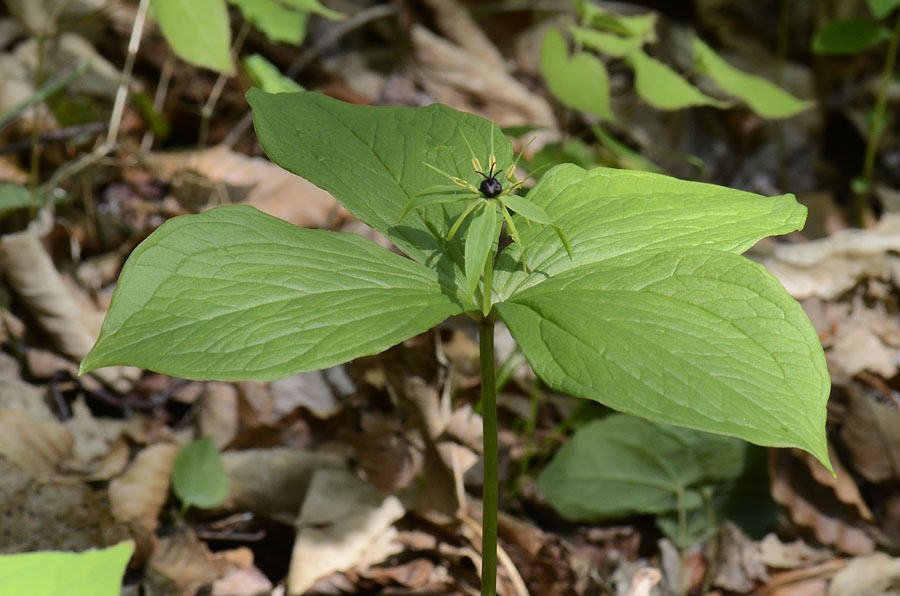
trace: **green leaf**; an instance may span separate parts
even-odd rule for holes
[[[874,16],[878,19],[884,18],[899,6],[900,6],[900,0],[867,0],[868,7]]]
[[[226,74],[233,73],[233,68],[229,53],[231,41],[229,22],[225,0],[152,0],[152,6],[163,34],[175,53],[188,62]]]
[[[512,162],[512,146],[495,124],[471,114],[465,114],[437,104],[423,108],[355,106],[315,93],[269,95],[252,88],[246,95],[254,111],[254,122],[258,138],[271,159],[286,169],[305,178],[335,196],[354,216],[385,235],[414,260],[436,269],[443,283],[457,287],[459,299],[466,302],[463,234],[446,241],[450,227],[466,206],[457,202],[436,205],[410,211],[400,223],[400,215],[407,204],[424,189],[447,181],[425,163],[468,181],[477,188],[481,180],[472,167],[470,151],[463,138],[468,138],[477,156],[485,163],[492,149],[501,168]]]
[[[838,20],[830,22],[817,31],[812,41],[812,49],[815,53],[830,55],[855,54],[890,39],[892,31],[878,23],[867,19],[854,19]]]
[[[201,379],[240,380],[272,380],[303,370],[319,369],[381,351],[464,310],[451,289],[443,287],[434,272],[356,235],[300,228],[246,206],[230,206],[169,220],[133,251],[123,270],[99,339],[80,367],[82,373],[99,367],[122,364],[141,367],[176,376]]]
[[[297,44],[301,43],[305,37],[309,13],[292,9],[277,0],[227,0],[232,4],[238,7],[244,19],[263,32],[270,41]],[[261,85],[264,90],[271,92],[265,86]]]
[[[575,253],[571,261],[551,228],[519,225],[523,241],[528,248],[528,264],[543,276],[551,277],[580,265],[602,262],[613,257],[643,250],[677,250],[697,247],[741,253],[766,236],[789,233],[803,226],[806,210],[790,195],[767,197],[714,185],[680,180],[654,173],[603,168],[588,170],[566,163],[552,169],[526,194],[526,199],[543,208],[554,224],[566,232]],[[494,278],[494,289],[501,300],[540,281],[540,277],[527,277],[521,273],[520,252],[514,243],[505,249],[498,260]]]
[[[465,248],[466,270],[466,286],[467,296],[471,298],[484,271],[486,262],[489,257],[492,246],[497,239],[496,226],[496,206],[490,202],[485,202],[475,211],[467,233]]]
[[[727,104],[706,95],[701,92],[668,66],[637,49],[627,56],[626,60],[634,69],[636,78],[635,84],[638,94],[651,105],[662,110],[679,110],[687,107],[707,105],[722,108],[727,107]]]
[[[574,41],[589,49],[615,57],[621,58],[638,49],[645,43],[641,37],[633,36],[626,37],[582,27],[572,26],[569,31]]]
[[[284,4],[292,7],[298,10],[316,14],[332,20],[339,20],[345,18],[345,15],[337,11],[329,9],[323,6],[319,0],[279,0]]]
[[[702,507],[704,503],[701,491],[737,478],[742,472],[747,445],[743,441],[620,414],[611,414],[578,430],[569,442],[560,449],[539,476],[538,485],[556,511],[570,520],[592,522],[638,514],[660,515]]]
[[[605,120],[615,119],[610,107],[608,72],[603,63],[594,56],[585,52],[580,52],[569,58],[565,41],[557,29],[551,28],[544,37],[540,60],[541,71],[547,82],[548,87],[555,97],[571,108],[591,113]]]
[[[708,248],[663,249],[664,240],[641,250],[577,268],[543,281],[495,306],[536,372],[554,390],[598,401],[614,409],[650,419],[737,437],[762,445],[802,447],[829,466],[824,428],[830,383],[819,338],[800,306],[763,267],[738,255]],[[668,222],[660,221],[661,229],[668,229]]]
[[[172,473],[172,487],[175,494],[182,502],[184,509],[191,506],[207,509],[216,507],[223,502],[228,492],[228,480],[220,456],[212,437],[207,436],[196,440],[181,448],[174,462]]]
[[[692,39],[695,62],[697,69],[710,77],[721,89],[747,103],[751,109],[762,117],[772,119],[789,117],[811,108],[814,104],[810,101],[798,99],[770,82],[760,77],[746,73],[730,65],[715,53],[710,47],[697,37]]]
[[[38,552],[0,555],[0,594],[38,596],[119,596],[126,565],[134,550],[134,545],[130,540],[108,548],[81,552]]]
[[[292,92],[303,91],[302,86],[282,74],[275,65],[259,54],[255,54],[243,58],[243,64],[245,69],[253,82],[268,93],[288,93]]]
[[[575,0],[574,4],[581,20],[592,27],[606,30],[625,37],[636,37],[642,39],[646,43],[652,43],[656,41],[655,27],[656,15],[652,13],[633,15],[628,15],[613,13],[603,9],[593,3],[582,0]]]

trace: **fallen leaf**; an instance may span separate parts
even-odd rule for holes
[[[150,533],[154,532],[157,526],[159,513],[168,496],[173,463],[178,452],[178,447],[170,443],[157,443],[140,451],[122,475],[112,480],[109,486],[109,495],[112,514],[119,520],[124,521],[136,520]]]
[[[848,398],[848,410],[841,429],[841,437],[852,459],[853,469],[870,482],[879,483],[900,478],[900,412],[876,400],[875,396],[865,393],[858,384],[850,384],[845,387]]]
[[[53,420],[39,421],[32,420],[23,412],[16,410],[0,410],[0,448],[0,454],[33,476],[52,476],[58,465],[71,454],[73,439],[71,433],[61,424]]]
[[[845,566],[835,574],[828,587],[828,596],[886,596],[890,594],[896,594],[897,586],[900,582],[900,558],[893,558],[883,552],[876,552],[871,554],[854,558],[847,562]]]

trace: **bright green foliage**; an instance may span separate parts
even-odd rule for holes
[[[677,110],[693,106],[709,105],[721,108],[727,106],[727,104],[705,95],[665,64],[649,56],[640,50],[636,50],[629,54],[626,59],[635,72],[635,86],[638,93],[647,103],[661,110]]]
[[[569,442],[562,446],[540,475],[539,486],[555,509],[568,519],[580,521],[596,521],[635,514],[665,514],[679,509],[688,510],[705,506],[700,490],[738,478],[743,468],[746,444],[738,439],[705,433],[621,414],[611,414],[578,430]]]
[[[0,183],[0,216],[8,212],[23,208],[27,208],[31,203],[31,194],[28,188],[14,183]]]
[[[877,20],[885,17],[898,7],[900,7],[900,0],[867,0],[868,7]]]
[[[303,88],[293,80],[283,75],[274,65],[261,55],[256,54],[243,58],[243,64],[252,81],[259,87],[268,93],[281,93],[303,91]]]
[[[229,380],[260,380],[284,377],[298,371],[323,368],[364,355],[375,354],[464,310],[451,289],[443,288],[435,272],[354,235],[300,228],[246,206],[221,207],[200,215],[175,218],[165,223],[133,252],[124,268],[99,340],[82,364],[83,369],[127,363],[184,377]]]
[[[744,476],[753,462],[746,443],[737,439],[710,434],[613,413],[578,430],[569,442],[562,447],[539,476],[539,486],[552,506],[563,516],[574,521],[594,522],[639,514],[653,514],[662,530],[682,548],[697,542],[714,529],[715,520],[719,513],[729,514],[737,493],[744,494],[747,488],[736,484],[737,479]],[[748,504],[751,508],[766,509],[764,502],[760,500]],[[757,484],[767,491],[767,482],[757,480]]]
[[[295,44],[301,43],[305,37],[308,19],[310,14],[316,14],[331,19],[341,19],[345,16],[339,12],[328,9],[317,0],[229,0],[230,3],[238,7],[244,19],[251,23],[266,35],[272,42],[285,42]]]
[[[245,20],[264,33],[270,41],[297,44],[301,43],[305,37],[309,13],[295,10],[276,0],[228,0],[231,4],[237,6]]]
[[[582,0],[573,0],[581,19],[588,26],[570,26],[569,31],[575,43],[609,56],[623,59],[635,70],[635,89],[642,99],[657,109],[675,110],[704,105],[724,109],[730,107],[730,103],[707,96],[667,65],[643,52],[642,47],[655,41],[655,19],[653,14],[626,16],[612,13]],[[612,119],[608,106],[610,102],[606,69],[602,62],[588,60],[588,55],[582,52],[568,63],[566,44],[559,31],[551,30],[545,38],[542,54],[541,69],[550,90],[560,101],[573,108],[597,114],[606,119]],[[699,39],[694,39],[695,63],[698,71],[711,77],[722,90],[746,103],[757,113],[766,118],[784,118],[809,108],[813,103],[795,98],[762,78],[745,73],[728,64]],[[604,81],[600,89],[590,88],[595,78]],[[601,113],[597,111],[596,103],[607,108]],[[574,69],[575,59],[579,68]],[[599,76],[594,71],[603,72]]]
[[[212,437],[203,437],[184,446],[179,452],[174,462],[172,474],[172,487],[175,494],[181,501],[185,510],[191,506],[202,508],[213,508],[222,503],[227,495],[228,489],[227,479],[222,462]]]
[[[473,172],[473,154],[507,171],[512,164],[512,149],[493,123],[440,106],[418,108],[353,106],[312,93],[267,95],[253,89],[248,95],[261,143],[274,161],[332,193],[359,219],[385,234],[413,260],[407,260],[365,240],[341,234],[297,229],[244,207],[227,207],[170,221],[147,239],[126,264],[100,339],[83,364],[82,371],[111,364],[135,364],[172,374],[205,378],[276,378],[301,369],[325,366],[380,350],[459,312],[503,318],[537,373],[553,388],[598,401],[640,416],[736,436],[767,445],[804,447],[826,463],[824,424],[829,382],[821,347],[802,310],[763,268],[738,255],[764,236],[789,232],[802,226],[806,211],[789,195],[771,198],[649,173],[561,165],[550,170],[524,198],[531,206],[503,220],[519,236],[494,259],[501,219],[489,220],[488,207],[514,196],[477,199],[463,228],[449,240],[451,227],[467,207],[458,201],[405,207],[447,178],[436,169],[477,188],[482,178]],[[478,275],[481,290],[471,294],[466,280]]]
[[[40,552],[0,555],[0,594],[36,596],[119,596],[126,565],[134,550],[134,544],[130,540],[108,548],[81,552]]]
[[[812,42],[813,51],[820,54],[840,55],[845,54],[855,54],[888,40],[891,36],[891,30],[877,23],[867,19],[858,18],[854,19],[839,20],[830,22],[817,31]]]
[[[230,57],[230,31],[227,10],[224,0],[152,0],[152,7],[164,35],[175,53],[183,59],[194,64],[224,73],[231,73],[233,69]]]
[[[693,37],[693,47],[695,63],[698,70],[711,78],[725,92],[746,102],[751,109],[762,117],[771,119],[784,118],[795,115],[812,107],[814,102],[798,99],[763,78],[746,73],[732,66],[720,57],[706,44],[698,38]]]
[[[605,120],[614,119],[610,106],[608,73],[603,63],[594,56],[585,52],[580,52],[569,58],[565,41],[558,30],[550,28],[543,41],[540,59],[540,66],[551,92],[558,98],[572,108],[591,113]]]

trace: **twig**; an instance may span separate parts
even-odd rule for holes
[[[39,135],[38,144],[43,145],[51,141],[58,141],[81,135],[100,133],[107,130],[108,123],[104,122],[93,122],[44,132]],[[0,148],[0,155],[14,153],[32,147],[33,142],[31,138],[24,140],[9,144]]]
[[[517,596],[530,596],[523,579],[512,561],[502,546],[498,542],[497,547],[497,557],[502,566],[506,569],[514,589]],[[465,513],[461,511],[457,513],[457,518],[475,532],[477,536],[482,537],[482,528],[480,524]]]

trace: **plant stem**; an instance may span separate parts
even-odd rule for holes
[[[862,215],[868,212],[870,208],[870,197],[872,189],[872,178],[877,151],[884,128],[884,122],[888,93],[900,42],[900,12],[898,12],[883,69],[880,85],[877,96],[865,155],[862,176],[865,182],[865,192],[860,198],[860,219],[862,224]]]
[[[499,483],[498,474],[498,429],[496,405],[496,393],[494,363],[494,323],[487,317],[483,317],[479,324],[480,356],[482,391],[483,443],[483,503],[482,526],[482,596],[496,596],[498,494]]]

